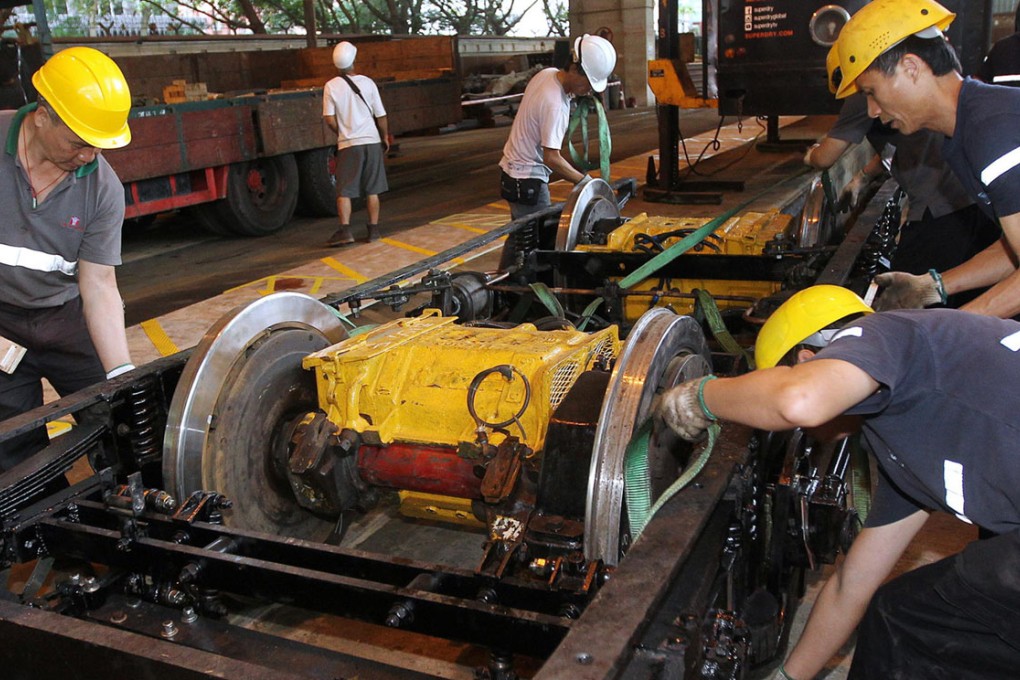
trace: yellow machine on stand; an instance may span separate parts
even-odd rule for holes
[[[646,212],[630,219],[621,215],[611,187],[601,179],[593,179],[575,188],[568,198],[556,229],[554,251],[536,247],[510,279],[539,280],[558,301],[571,321],[591,319],[598,315],[602,322],[616,323],[626,328],[651,308],[667,307],[681,314],[693,314],[700,291],[706,292],[723,312],[741,312],[786,288],[795,288],[811,280],[831,255],[841,234],[821,180],[813,181],[805,199],[796,209],[752,209],[750,199],[746,210],[738,208],[715,218],[650,216]],[[556,305],[546,298],[545,307],[553,309]]]
[[[781,283],[774,281],[751,281],[731,279],[651,278],[630,288],[635,295],[626,297],[624,303],[624,318],[632,323],[652,306],[667,305],[681,314],[692,314],[696,302],[693,297],[681,298],[669,297],[670,293],[690,293],[695,290],[705,290],[716,299],[720,309],[745,309],[759,299],[780,291]],[[578,244],[576,248],[580,252],[597,253],[622,252],[643,253],[651,256],[667,249],[709,222],[709,218],[686,218],[652,217],[642,213],[608,234],[604,245]],[[701,255],[762,255],[767,244],[788,233],[793,222],[793,216],[771,211],[767,213],[747,212],[727,221],[689,252]],[[655,295],[654,291],[662,291],[667,296]]]

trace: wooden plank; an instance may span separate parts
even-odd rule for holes
[[[129,123],[132,129],[132,143],[122,149],[105,151],[105,155],[123,182],[174,174],[200,168],[224,165],[252,158],[256,155],[255,132],[251,106],[190,107],[186,104],[167,108],[166,114],[132,118]]]
[[[257,107],[259,131],[262,141],[264,155],[270,156],[318,147],[331,146],[336,140],[335,134],[324,124],[321,110],[321,95],[304,97],[289,97],[285,100],[269,98],[261,102]]]

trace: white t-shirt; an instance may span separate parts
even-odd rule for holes
[[[526,88],[521,105],[516,115],[499,165],[509,176],[520,179],[535,177],[548,181],[553,171],[543,163],[543,148],[561,149],[569,123],[570,99],[557,78],[559,69],[547,68],[534,75]]]
[[[376,126],[375,119],[386,115],[377,86],[369,77],[360,75],[348,75],[360,91],[365,101],[354,92],[343,78],[338,76],[327,82],[324,88],[323,116],[334,116],[338,127],[337,149],[342,149],[354,146],[380,143],[381,139]]]

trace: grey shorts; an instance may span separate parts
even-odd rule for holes
[[[338,150],[336,169],[336,187],[337,197],[354,198],[364,195],[376,195],[387,191],[388,187],[383,159],[383,145],[379,143],[354,146]]]

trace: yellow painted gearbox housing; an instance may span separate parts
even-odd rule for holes
[[[551,414],[581,373],[618,355],[621,346],[616,326],[594,333],[570,330],[540,331],[528,323],[509,329],[479,328],[455,324],[456,317],[443,317],[437,310],[428,310],[419,317],[396,320],[305,357],[303,367],[316,373],[319,407],[335,425],[362,433],[373,431],[383,443],[403,442],[454,446],[475,442],[477,425],[468,410],[468,391],[475,377],[494,366],[509,365],[518,371],[509,381],[496,372],[481,381],[472,400],[478,417],[491,423],[509,420],[522,411],[526,396],[525,379],[530,387],[530,402],[518,418],[520,426],[513,424],[504,428],[536,452],[542,448]],[[489,430],[489,441],[497,445],[504,437]]]
[[[687,253],[710,256],[714,254],[735,255],[761,255],[767,243],[790,228],[793,216],[774,211],[764,212],[746,212],[725,222],[699,246]],[[643,236],[658,236],[670,234],[660,241],[664,249],[674,244],[691,232],[705,225],[712,218],[672,217],[650,217],[644,213],[627,222],[608,234],[606,245],[578,244],[576,250],[590,252],[642,252],[641,243],[647,243]],[[780,291],[781,283],[772,281],[751,281],[716,279],[674,279],[668,280],[667,287],[683,293],[689,293],[696,289],[704,289],[716,297],[719,309],[747,308],[753,301]],[[624,313],[626,319],[632,323],[653,306],[669,306],[681,315],[693,313],[694,300],[686,298],[662,298],[657,301],[652,296],[629,296],[625,298]],[[660,287],[659,278],[653,278],[633,286],[632,291],[651,291]],[[721,296],[740,298],[735,300],[728,300]]]

